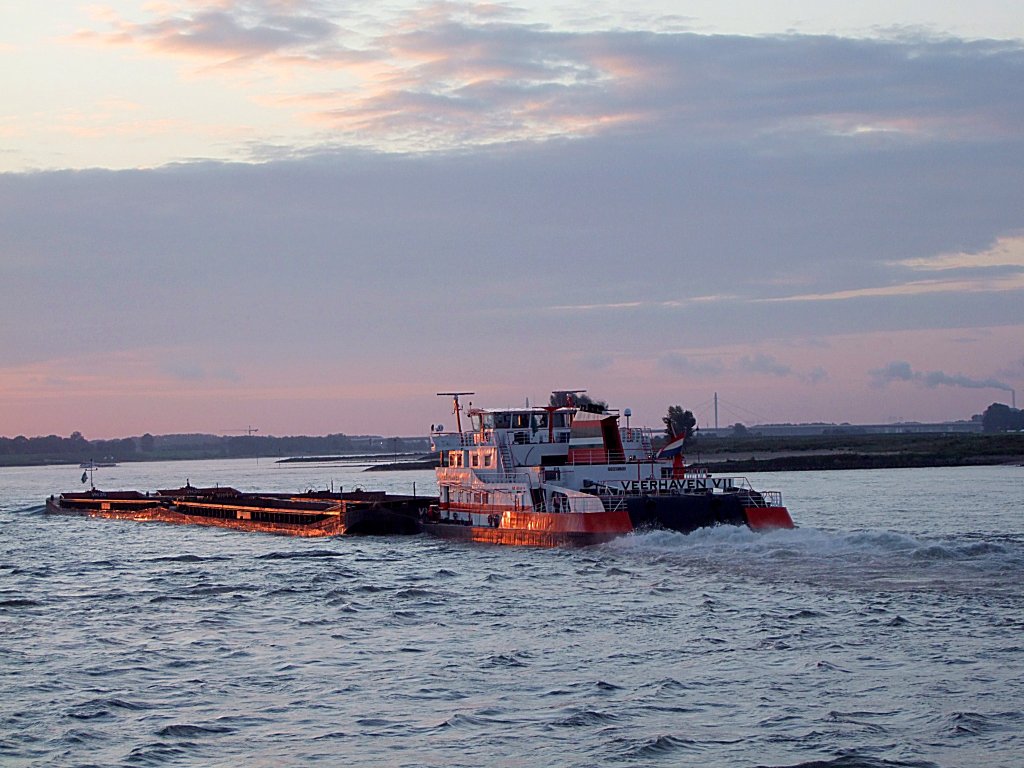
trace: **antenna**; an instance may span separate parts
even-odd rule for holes
[[[457,422],[457,432],[461,434],[461,415],[462,407],[459,400],[460,395],[461,396],[475,395],[475,392],[441,392],[436,395],[439,396],[448,396],[453,398],[453,413],[455,414]]]

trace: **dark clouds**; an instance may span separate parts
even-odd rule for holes
[[[92,338],[182,343],[217,340],[230,347],[260,339],[268,346],[314,347],[315,329],[373,334],[406,333],[423,345],[420,333],[443,328],[447,302],[456,302],[474,330],[543,337],[554,326],[590,339],[597,332],[607,343],[628,344],[640,329],[649,343],[676,346],[677,328],[698,328],[709,341],[890,329],[1017,323],[1020,292],[877,296],[841,301],[764,303],[764,299],[895,284],[907,276],[891,262],[981,246],[1022,225],[1024,153],[942,151],[936,147],[904,152],[862,152],[853,164],[847,156],[771,157],[745,151],[707,153],[667,145],[654,135],[503,148],[454,155],[396,156],[350,153],[254,166],[213,164],[173,166],[153,171],[88,171],[0,176],[0,247],[9,297],[2,308],[4,353],[73,344],[84,301]]]

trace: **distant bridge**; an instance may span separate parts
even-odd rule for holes
[[[745,425],[750,436],[797,436],[875,434],[971,434],[983,432],[983,423],[979,420],[934,423],[912,422],[902,422],[883,424],[835,424],[823,423],[801,424],[775,424]],[[732,426],[719,428],[701,427],[698,433],[701,437],[731,437],[735,435]]]

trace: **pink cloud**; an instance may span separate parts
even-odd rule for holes
[[[345,31],[334,22],[317,13],[315,5],[303,2],[283,3],[248,3],[222,2],[219,6],[206,3],[194,8],[166,5],[150,7],[155,18],[148,22],[132,22],[108,10],[100,18],[109,29],[105,31],[80,30],[72,37],[80,42],[119,46],[133,46],[155,53],[241,64],[261,59],[314,62],[360,60],[366,55],[347,48],[340,42]]]
[[[353,143],[396,148],[439,148],[558,136],[583,136],[641,126],[669,125],[691,137],[740,137],[783,141],[897,139],[926,141],[1014,135],[1019,121],[1011,101],[997,97],[984,61],[988,56],[1013,57],[1013,46],[963,42],[954,52],[930,41],[864,41],[814,37],[745,38],[673,32],[566,31],[523,19],[520,10],[498,4],[436,3],[406,11],[394,18],[354,19],[314,0],[264,1],[152,5],[148,21],[131,21],[107,11],[95,29],[78,32],[77,40],[137,48],[154,55],[177,56],[236,70],[255,68],[284,82],[292,69],[303,69],[311,79],[290,81],[279,103],[312,104],[306,119]],[[972,93],[966,106],[961,94]]]

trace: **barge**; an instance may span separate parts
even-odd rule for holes
[[[396,535],[418,533],[421,507],[437,499],[386,493],[382,491],[310,491],[298,494],[266,493],[245,493],[229,487],[199,488],[187,484],[181,488],[160,490],[155,492],[91,490],[50,496],[45,503],[47,513],[175,524],[213,526],[236,530],[308,537],[351,535]]]

